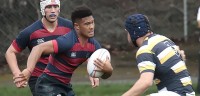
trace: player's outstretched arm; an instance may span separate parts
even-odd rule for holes
[[[25,80],[25,79],[18,66],[16,55],[18,53],[20,53],[16,50],[15,49],[12,44],[11,44],[9,48],[7,50],[5,54],[5,57],[9,66],[10,69],[13,75],[13,79],[17,81],[20,81]],[[21,82],[14,82],[16,86],[16,87],[20,88],[19,83]]]
[[[27,63],[27,68],[22,71],[22,72],[27,78],[28,79],[33,71],[38,60],[41,56],[43,54],[49,54],[54,52],[53,45],[52,41],[47,41],[49,42],[45,42],[34,47],[33,48],[28,58]]]
[[[126,92],[121,96],[139,96],[143,94],[148,88],[149,87],[153,84],[153,81],[154,73],[150,72],[145,72],[141,74],[140,77],[132,87],[133,88],[131,88]]]

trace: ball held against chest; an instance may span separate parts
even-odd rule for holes
[[[90,57],[88,61],[87,68],[87,70],[90,76],[96,78],[101,77],[103,74],[103,72],[99,71],[94,71],[98,68],[94,65],[94,60],[96,60],[98,58],[104,62],[105,62],[107,58],[110,59],[111,59],[111,58],[110,54],[108,50],[103,48],[99,48],[101,49],[96,50]]]

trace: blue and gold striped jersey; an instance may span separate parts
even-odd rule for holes
[[[138,66],[140,73],[147,72],[153,72],[154,74],[154,81],[157,86],[158,90],[167,89],[165,90],[173,91],[177,91],[175,92],[182,94],[180,93],[186,92],[188,93],[193,92],[192,83],[191,79],[188,72],[184,61],[182,60],[181,55],[180,55],[175,47],[176,46],[175,43],[166,37],[161,35],[156,34],[152,34],[145,38],[145,40],[142,45],[137,52],[136,57]]]

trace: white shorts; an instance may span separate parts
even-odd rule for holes
[[[153,93],[148,96],[182,96],[174,92],[170,91],[160,91],[157,93]]]
[[[170,91],[160,91],[157,93],[153,93],[149,95],[146,96],[182,96],[174,92]],[[186,96],[195,96],[195,92],[191,92],[193,93],[186,93]]]

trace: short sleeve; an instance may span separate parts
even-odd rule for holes
[[[30,32],[26,29],[22,31],[21,31],[15,40],[13,40],[12,44],[15,49],[19,52],[20,52],[26,48],[27,47],[30,40],[29,38],[30,36]]]
[[[72,42],[70,40],[69,36],[65,35],[64,35],[62,36],[61,36],[54,40],[52,40],[54,51],[54,53],[59,53],[67,51],[72,47]]]
[[[96,40],[95,46],[96,50],[101,48],[101,46],[99,42],[97,41]]]
[[[140,72],[140,73],[147,72],[153,72],[154,73],[156,66],[155,62],[154,64],[155,59],[154,61],[154,56],[150,51],[149,53],[147,49],[146,51],[147,51],[146,53],[143,49],[143,53],[139,54],[136,58],[137,62],[138,65],[137,65]]]

